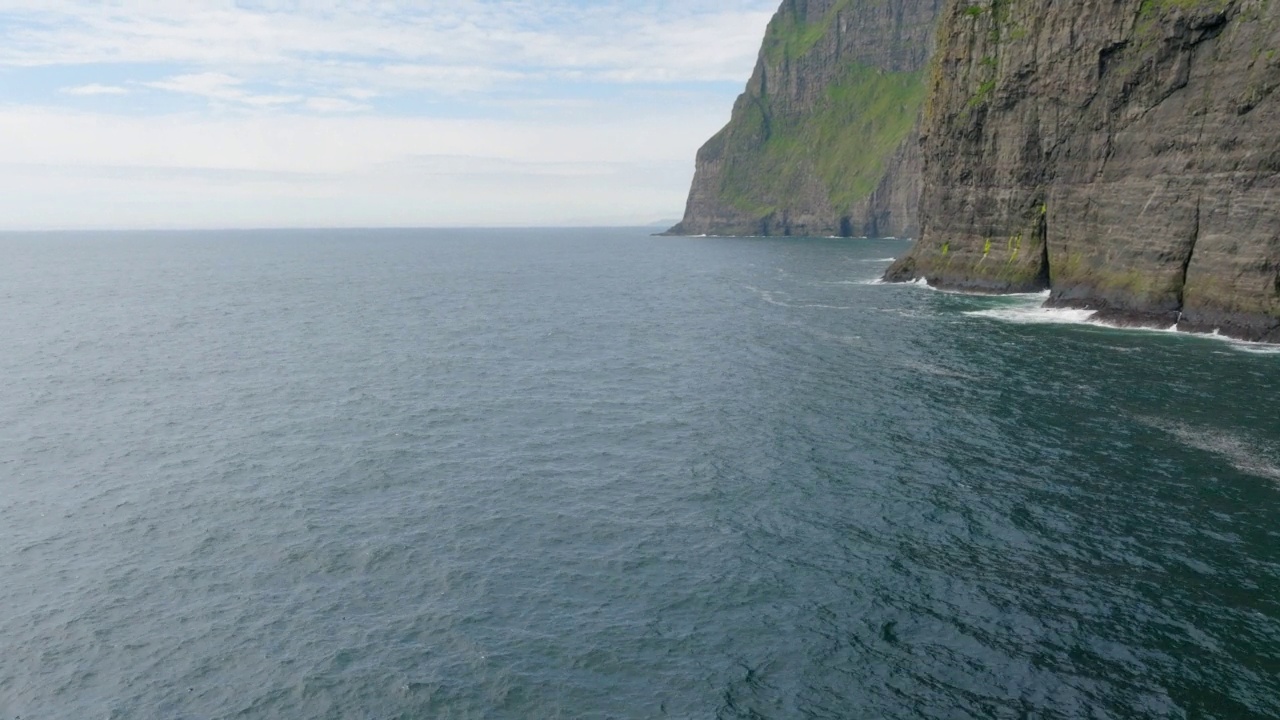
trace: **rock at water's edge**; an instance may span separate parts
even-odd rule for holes
[[[943,287],[1009,291],[1051,288],[1050,305],[1093,308],[1107,318],[1199,331],[1214,330],[1250,340],[1280,341],[1280,95],[1280,5],[1262,0],[1083,0],[1079,3],[1025,3],[985,0],[950,3],[941,21],[936,58],[922,124],[924,174],[920,241],[885,276],[890,280],[924,279]]]

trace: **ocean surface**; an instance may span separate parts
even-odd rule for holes
[[[1211,338],[1090,326],[1080,314],[1038,311],[1042,297],[977,298],[873,282],[908,244],[896,240],[651,238],[641,230],[444,230],[0,235],[0,720],[284,718],[1179,718],[1280,718],[1280,356],[1274,349]]]

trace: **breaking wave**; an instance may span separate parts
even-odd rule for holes
[[[1096,315],[1096,311],[1065,308],[1051,308],[1038,305],[1036,306],[1027,306],[996,308],[964,312],[966,316],[990,318],[1018,324],[1092,324],[1091,319]]]
[[[1217,331],[1207,333],[1182,331],[1175,325],[1160,327],[1134,326],[1108,322],[1097,317],[1098,311],[1085,309],[1046,307],[1043,303],[1050,295],[1049,291],[1035,294],[1002,296],[1002,298],[1022,298],[1029,302],[963,312],[966,316],[988,318],[1016,324],[1037,325],[1082,325],[1131,332],[1171,334],[1186,337],[1194,337],[1221,341],[1236,351],[1265,355],[1280,355],[1280,345],[1242,340],[1223,335]]]

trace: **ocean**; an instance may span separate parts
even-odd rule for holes
[[[980,298],[875,282],[908,243],[895,240],[656,238],[641,230],[570,229],[0,234],[0,720],[283,718],[1278,718],[1280,707],[1280,353],[1218,338],[1098,327],[1078,313],[1038,310],[1042,297]]]

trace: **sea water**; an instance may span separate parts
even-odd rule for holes
[[[1038,311],[1042,298],[976,298],[873,283],[906,242],[826,239],[653,238],[638,230],[434,230],[0,235],[0,718],[1276,718],[1280,703],[1280,355],[1218,339],[1098,328],[1085,316]]]

